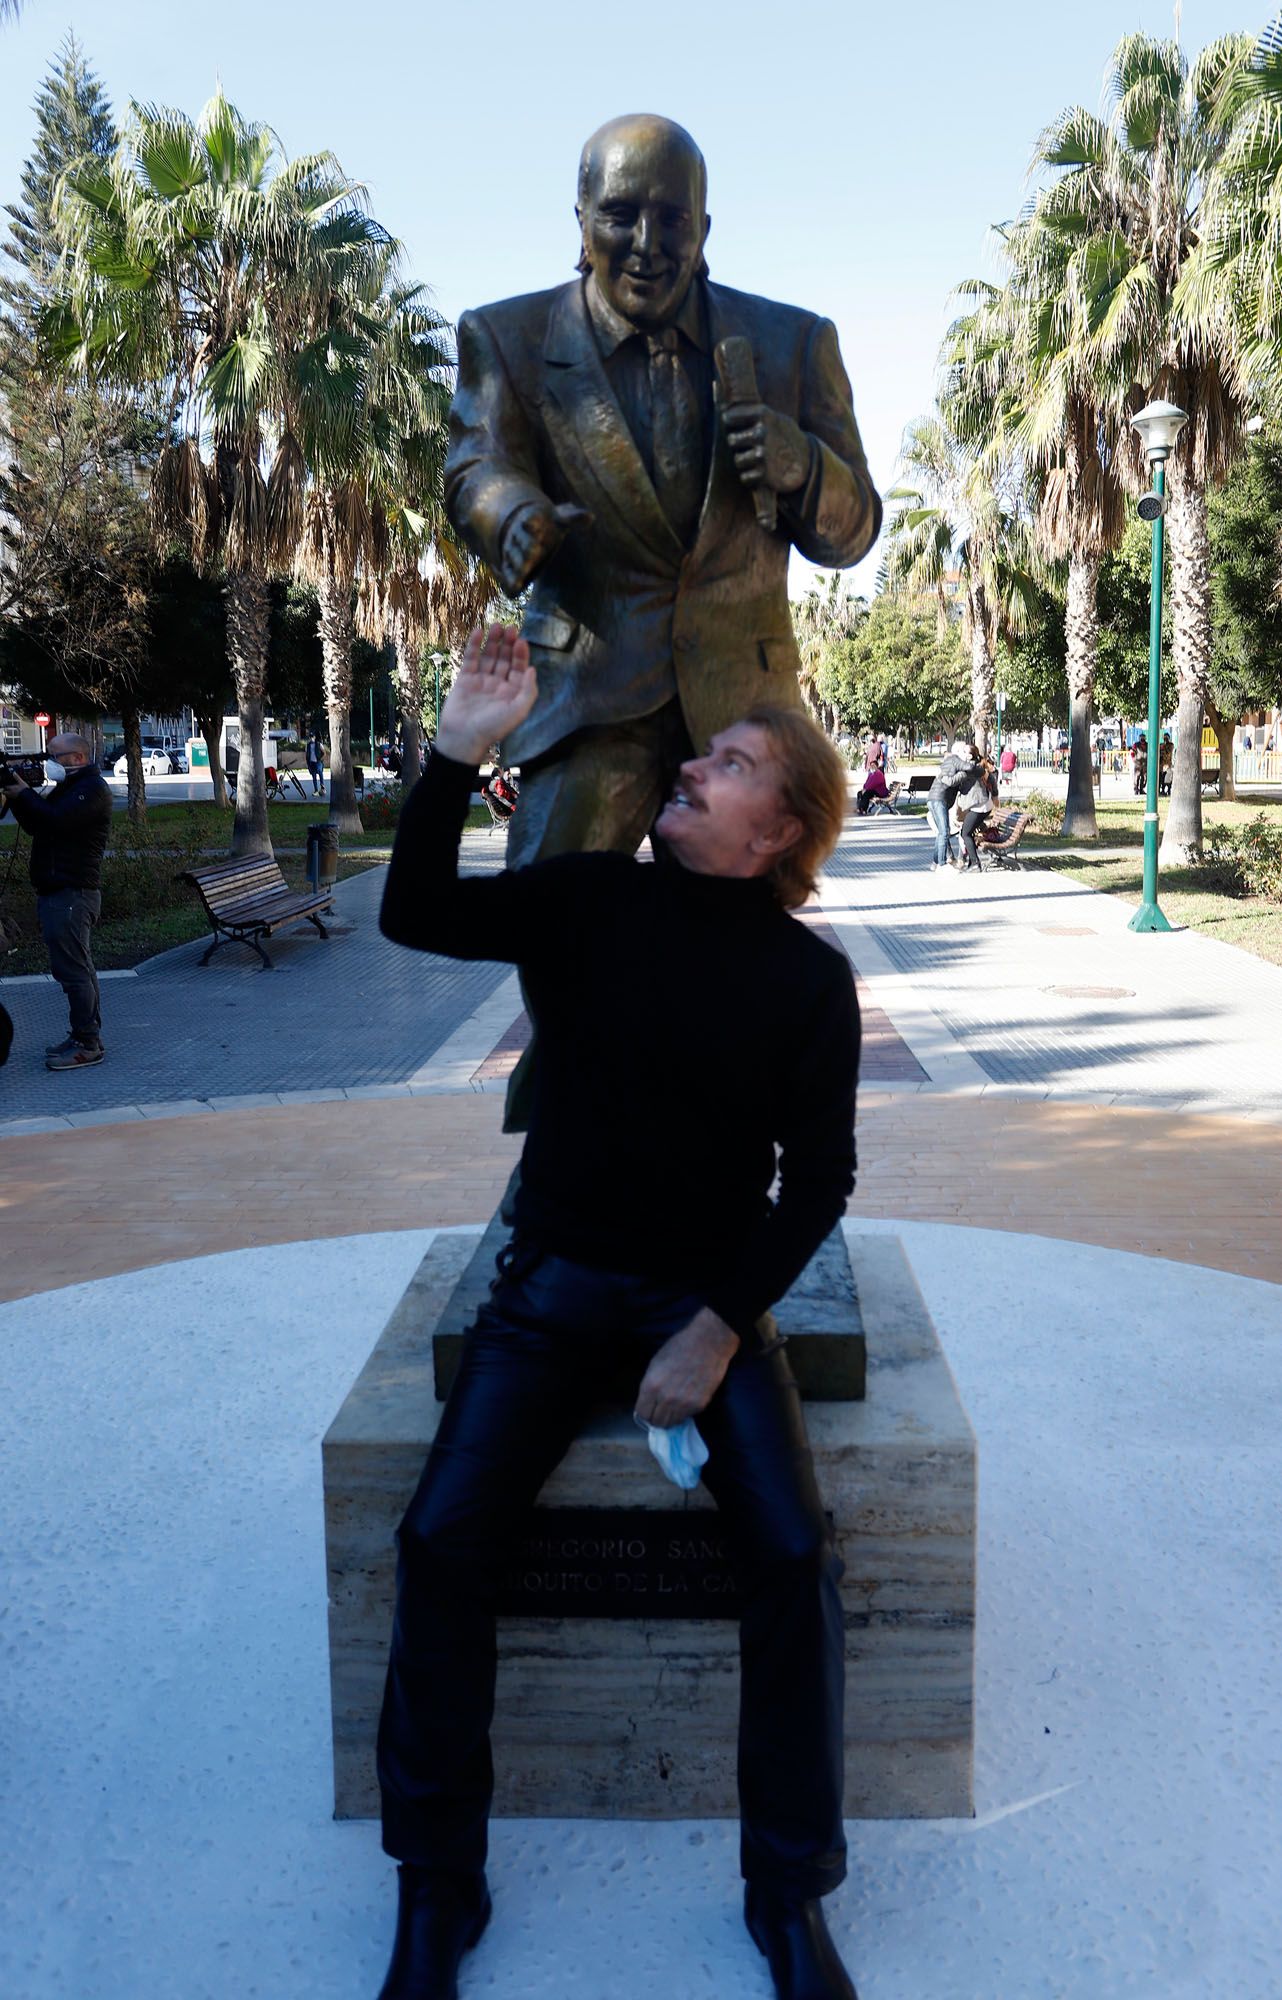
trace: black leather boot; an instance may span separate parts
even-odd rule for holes
[[[829,1934],[819,1899],[790,1903],[748,1884],[745,1891],[745,1923],[755,1943],[766,1957],[779,2000],[858,2000],[856,1990]]]
[[[470,1884],[403,1864],[398,1870],[398,1920],[391,1964],[377,2000],[458,2000],[458,1969],[464,1954],[478,1942],[491,1916],[491,1899],[483,1876]]]

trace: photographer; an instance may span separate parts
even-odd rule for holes
[[[19,772],[0,761],[0,792],[19,826],[31,836],[30,878],[37,897],[39,923],[53,975],[67,995],[71,1033],[63,1043],[45,1050],[48,1070],[76,1069],[101,1062],[99,987],[91,953],[91,932],[101,910],[100,878],[112,815],[111,791],[94,763],[90,743],[78,734],[63,734],[50,740],[45,762],[46,775],[55,781],[54,793],[44,797],[29,787]]]

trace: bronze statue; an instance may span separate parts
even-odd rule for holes
[[[650,829],[681,761],[760,701],[799,704],[797,654],[786,589],[790,547],[823,566],[849,567],[872,545],[881,524],[833,326],[815,314],[713,284],[706,273],[706,165],[690,134],[667,119],[637,114],[607,123],[585,145],[579,169],[580,279],[464,314],[459,326],[459,369],[445,479],[448,514],[465,541],[494,568],[513,597],[530,588],[523,628],[537,671],[540,695],[531,715],[503,744],[504,760],[522,766],[521,804],[508,839],[511,866],[573,849],[635,850]],[[744,340],[756,369],[743,373]]]

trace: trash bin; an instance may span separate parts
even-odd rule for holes
[[[314,891],[333,889],[336,883],[339,848],[339,828],[326,822],[309,825],[307,831],[307,871],[310,884]]]

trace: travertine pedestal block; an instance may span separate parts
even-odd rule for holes
[[[502,1816],[703,1817],[736,1816],[737,1625],[712,1502],[702,1490],[686,1496],[662,1478],[626,1410],[599,1416],[544,1488],[532,1523],[515,1531],[511,1575],[505,1580],[495,1732],[496,1812]],[[972,1812],[976,1468],[974,1436],[898,1238],[850,1234],[849,1247],[868,1346],[866,1401],[807,1403],[806,1414],[819,1482],[843,1558],[847,1637],[846,1810],[849,1817],[958,1816]],[[416,1484],[442,1408],[435,1397],[431,1333],[475,1248],[474,1237],[438,1237],[323,1443],[337,1816],[377,1814],[373,1748],[392,1614],[395,1528]],[[538,1615],[542,1596],[559,1614]],[[587,1615],[559,1615],[581,1603]]]

